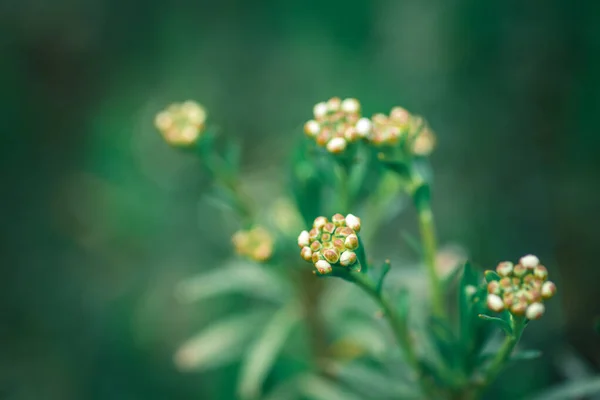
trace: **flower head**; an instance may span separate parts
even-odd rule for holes
[[[339,154],[345,151],[349,143],[353,143],[365,137],[370,133],[371,123],[368,118],[361,118],[361,107],[359,101],[353,98],[347,98],[343,100],[337,97],[333,97],[326,102],[322,102],[315,105],[313,109],[314,119],[307,121],[304,127],[305,132],[309,137],[314,138],[318,145],[327,149],[327,151],[333,154]]]
[[[300,255],[305,261],[313,263],[316,269],[315,273],[322,275],[330,274],[333,270],[333,265],[348,267],[356,263],[357,257],[354,251],[359,247],[359,241],[357,233],[360,228],[360,219],[350,214],[345,217],[339,213],[332,216],[331,221],[326,218],[321,216],[316,218],[310,231],[302,231],[298,238],[298,244],[301,248]]]
[[[241,255],[245,256],[255,261],[262,262],[267,261],[272,256],[274,244],[273,238],[268,230],[260,226],[257,226],[249,230],[240,230],[233,235],[232,239],[236,252]]]
[[[421,117],[413,115],[403,108],[399,107],[393,108],[388,116],[384,114],[375,114],[372,118],[372,127],[368,139],[371,144],[378,147],[386,147],[405,146],[411,154],[419,156],[428,156],[433,150],[436,143],[436,138],[434,134]]]
[[[507,261],[499,263],[496,269],[499,279],[490,281],[487,285],[487,305],[490,310],[497,312],[507,310],[511,313],[518,316],[524,316],[529,319],[540,319],[545,310],[544,301],[553,297],[556,292],[556,285],[552,282],[547,280],[548,276],[547,269],[541,264],[536,256],[528,255],[520,259],[519,263],[515,265]]]
[[[189,100],[182,103],[174,103],[156,115],[155,120],[155,125],[167,143],[173,146],[184,147],[190,146],[197,142],[204,130],[206,118],[206,112],[204,108],[194,101]]]

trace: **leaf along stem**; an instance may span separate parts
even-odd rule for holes
[[[509,360],[512,352],[519,341],[527,321],[525,317],[519,317],[511,315],[511,327],[512,333],[506,335],[502,345],[490,363],[484,375],[482,382],[474,388],[469,398],[474,399],[478,399],[487,386],[493,383]]]
[[[407,323],[406,316],[403,317],[398,314],[394,306],[387,296],[377,288],[377,284],[370,279],[366,274],[360,272],[350,271],[346,279],[354,283],[358,286],[377,302],[381,307],[407,363],[416,372],[418,381],[424,394],[431,392],[431,387],[427,386],[423,379],[424,375],[411,338]]]

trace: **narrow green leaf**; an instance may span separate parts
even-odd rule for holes
[[[491,270],[487,270],[484,274],[486,282],[497,281],[499,281],[501,278],[495,271]]]
[[[511,361],[520,361],[531,360],[536,359],[542,356],[542,352],[539,350],[526,350],[513,354],[510,358]]]
[[[399,291],[397,295],[396,302],[398,309],[397,309],[400,319],[406,322],[408,318],[408,316],[410,305],[410,294],[407,289],[403,287]]]
[[[391,268],[391,264],[390,260],[385,260],[381,267],[381,272],[379,278],[377,282],[376,291],[379,293],[381,293],[383,286],[385,278],[390,270]]]
[[[422,250],[421,245],[418,240],[413,235],[408,232],[404,230],[403,229],[400,233],[400,234],[402,238],[414,252],[418,255],[422,255]]]
[[[234,138],[229,138],[225,151],[224,158],[227,163],[231,169],[231,173],[236,173],[239,169],[241,158],[241,152],[242,148],[240,139]]]
[[[361,398],[336,383],[315,375],[305,375],[298,382],[299,389],[303,395],[312,400],[361,400]]]
[[[531,400],[566,400],[582,398],[588,396],[600,394],[600,376],[596,376],[591,378],[571,381],[560,385],[555,386],[538,394],[529,399]]]
[[[264,323],[270,314],[268,310],[263,309],[258,311],[254,311],[240,315],[235,315],[213,323],[207,328],[181,345],[174,356],[175,363],[180,370],[205,370],[219,367],[233,361],[241,356],[243,350],[250,339],[256,332],[256,328]]]
[[[369,268],[369,266],[367,260],[365,249],[365,245],[360,236],[358,234],[359,246],[355,251],[357,258],[358,261],[361,267],[361,272],[363,273],[367,273]]]
[[[186,303],[211,299],[217,296],[239,293],[280,303],[288,297],[287,282],[265,269],[255,264],[239,261],[241,262],[233,262],[229,265],[208,271],[183,281],[177,285],[175,295],[182,302]]]
[[[241,367],[240,378],[238,385],[238,395],[242,400],[260,398],[262,386],[292,330],[301,319],[302,315],[299,305],[295,303],[290,303],[277,311],[266,325],[263,331],[257,340],[250,347]]]
[[[353,362],[345,364],[337,362],[332,362],[326,365],[327,371],[356,393],[361,394],[363,398],[391,399],[389,398],[414,399],[421,398],[419,389],[410,383],[399,381],[398,377],[393,377],[374,367],[361,362]]]
[[[496,324],[508,334],[512,334],[512,329],[509,323],[503,319],[502,318],[494,317],[487,315],[483,314],[479,314],[478,317],[483,320],[491,322]]]
[[[387,168],[398,175],[402,178],[408,180],[410,179],[410,166],[406,163],[402,161],[395,161],[384,159],[386,158],[379,157],[380,162]]]

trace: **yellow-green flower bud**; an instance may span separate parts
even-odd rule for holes
[[[324,259],[330,263],[333,264],[337,263],[340,257],[339,252],[332,248],[330,249],[324,250],[323,255]]]

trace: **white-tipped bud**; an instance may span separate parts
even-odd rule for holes
[[[502,277],[504,277],[508,276],[512,273],[513,269],[514,266],[512,262],[505,261],[498,264],[496,268],[496,272]]]
[[[534,255],[527,255],[523,257],[522,257],[519,262],[520,264],[527,268],[533,268],[539,265],[539,258]]]
[[[306,261],[310,262],[312,259],[312,250],[308,247],[303,247],[300,254],[302,258]]]
[[[330,99],[326,103],[328,111],[333,113],[339,111],[341,106],[341,99],[338,97],[334,97]]]
[[[320,102],[315,105],[313,109],[313,112],[316,119],[320,119],[326,116],[327,112],[327,104],[324,102]]]
[[[536,320],[542,317],[545,311],[545,306],[541,303],[533,303],[527,307],[525,314],[526,318],[532,320]]]
[[[345,247],[350,250],[355,250],[359,245],[358,235],[352,234],[348,236],[347,236],[344,243]]]
[[[342,101],[341,106],[342,111],[346,112],[347,113],[355,113],[359,112],[360,108],[360,104],[357,99],[353,98],[347,98]]]
[[[501,297],[495,294],[488,294],[487,299],[487,305],[490,310],[497,312],[501,312],[504,308],[504,303]]]
[[[548,272],[546,268],[545,267],[541,265],[536,265],[538,266],[534,267],[533,272],[535,277],[541,280],[546,280],[548,276]]]
[[[405,109],[401,107],[395,107],[391,110],[390,114],[390,118],[395,121],[394,122],[402,124],[406,124],[409,122],[410,118],[410,113]]]
[[[332,267],[327,261],[323,260],[318,260],[315,264],[315,266],[318,271],[321,275],[327,274],[332,272]]]
[[[298,237],[298,245],[300,248],[304,247],[309,246],[310,242],[309,232],[305,230],[303,230]]]
[[[467,285],[464,290],[467,297],[471,297],[472,296],[477,292],[477,288],[475,286],[471,285]]]
[[[327,223],[327,219],[325,217],[321,216],[320,216],[316,218],[313,223],[313,227],[319,230]]]
[[[548,299],[554,296],[557,290],[556,286],[553,282],[549,281],[546,282],[545,281],[541,288],[541,294],[543,298]]]
[[[172,126],[173,122],[173,120],[169,112],[165,111],[161,111],[163,112],[158,113],[155,118],[155,126],[160,130],[167,130]]]
[[[359,232],[361,228],[361,222],[360,218],[355,216],[352,214],[348,214],[346,217],[346,225],[352,229],[357,232]]]
[[[331,220],[337,228],[338,227],[342,227],[344,224],[345,223],[345,219],[343,215],[341,214],[337,213],[333,215]]]
[[[342,152],[346,149],[347,143],[345,139],[340,137],[337,137],[333,138],[327,143],[326,148],[329,152],[334,154],[338,154]]]
[[[343,266],[348,266],[352,265],[356,262],[357,258],[357,257],[355,253],[351,251],[344,251],[341,255],[340,260],[340,264]]]
[[[357,132],[359,136],[364,138],[368,136],[371,130],[372,126],[372,125],[371,121],[367,118],[362,117],[358,120],[355,126],[356,132]]]
[[[321,129],[320,125],[317,121],[313,120],[310,120],[306,122],[304,126],[304,130],[307,135],[311,137],[315,137],[319,134]]]

